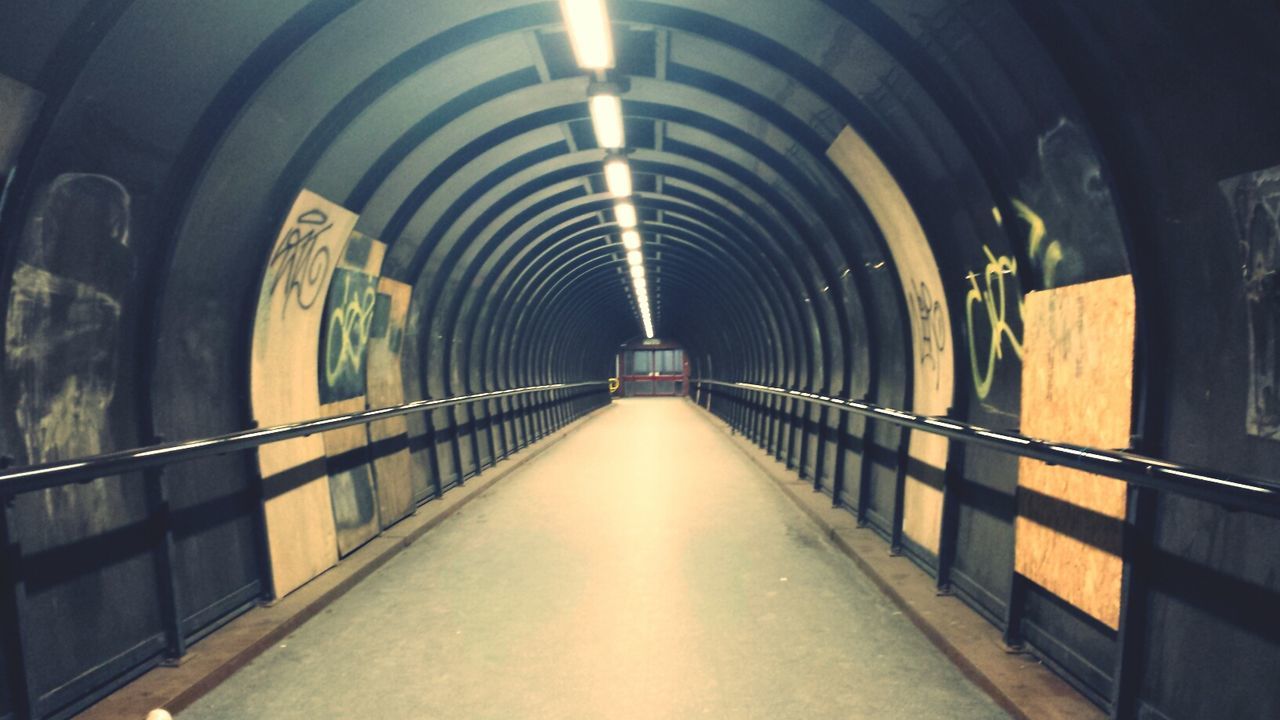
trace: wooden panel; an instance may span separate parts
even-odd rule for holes
[[[359,233],[353,233],[345,247],[328,294],[321,336],[321,366],[318,381],[323,415],[336,415],[367,410],[367,352],[377,310],[378,276],[387,246]],[[377,494],[365,426],[354,426],[323,434],[339,555],[345,556],[376,536],[380,529]]]
[[[379,307],[375,315],[368,352],[368,404],[374,408],[404,404],[405,398],[401,360],[407,312],[412,292],[411,286],[388,278],[382,278],[378,285]],[[403,416],[369,425],[370,441],[374,448],[374,463],[381,519],[384,528],[413,511],[415,494],[426,495],[430,490],[426,474],[412,474],[410,454],[408,450],[408,424]]]
[[[320,400],[315,378],[324,305],[337,260],[356,221],[356,215],[305,189],[294,203],[274,245],[265,270],[255,319],[251,367],[251,401],[254,418],[262,426],[306,420],[320,415]],[[263,446],[258,452],[259,466],[264,479],[266,523],[275,595],[285,595],[333,565],[337,559],[335,529],[325,468],[324,441],[316,435]]]
[[[1023,370],[1022,432],[1031,436],[1110,449],[1127,448],[1130,444],[1133,382],[1135,310],[1131,276],[1123,276],[1029,294],[1026,301]],[[1118,628],[1123,564],[1121,550],[1126,503],[1126,483],[1023,458],[1020,463],[1016,544],[1016,571],[1112,628]]]
[[[326,455],[330,491],[338,552],[342,556],[346,556],[377,535],[380,530],[377,495],[370,463],[367,432],[364,426],[352,426],[324,433],[323,442]],[[364,395],[356,398],[323,405],[322,414],[327,416],[358,412],[367,409]]]
[[[923,229],[909,201],[887,167],[861,137],[850,127],[845,128],[826,152],[863,199],[884,236],[900,277],[912,333],[913,371],[912,410],[921,414],[946,415],[951,407],[954,390],[954,361],[949,312],[937,263]],[[903,532],[920,546],[936,555],[939,546],[942,502],[941,482],[949,441],[941,437],[914,432],[909,440],[910,463],[905,486]]]

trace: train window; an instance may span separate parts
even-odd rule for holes
[[[653,368],[653,355],[652,351],[636,351],[628,353],[627,374],[639,375],[652,373]]]

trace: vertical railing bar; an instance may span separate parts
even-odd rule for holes
[[[181,626],[181,605],[175,572],[176,562],[176,549],[173,535],[172,514],[165,482],[166,467],[155,467],[143,471],[148,506],[157,541],[155,549],[161,617],[166,637],[166,662],[177,663],[186,653],[186,639]],[[159,444],[165,442],[164,437],[157,434],[151,438],[150,444]]]
[[[16,496],[0,497],[3,503],[2,538],[4,545],[4,568],[8,590],[4,609],[7,621],[13,625],[1,640],[7,647],[12,667],[8,668],[9,679],[14,693],[14,707],[16,718],[33,718],[37,716],[39,696],[30,669],[30,662],[27,651],[30,641],[26,618],[26,594],[21,543],[17,535]],[[0,456],[0,469],[8,469],[12,464],[12,458]]]

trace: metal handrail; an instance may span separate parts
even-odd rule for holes
[[[920,415],[860,400],[852,400],[754,384],[700,379],[691,381],[700,388],[704,385],[727,387],[779,396],[823,405],[901,426],[990,448],[1008,454],[1040,460],[1050,464],[1073,468],[1126,481],[1139,486],[1175,493],[1213,502],[1230,508],[1280,517],[1280,482],[1167,461],[1119,450],[1110,450],[1028,437],[1015,432],[989,429],[947,417]]]
[[[10,497],[18,494],[92,480],[101,477],[238,451],[285,440],[367,423],[464,404],[527,394],[607,384],[602,381],[553,384],[487,392],[449,398],[421,400],[393,406],[295,423],[242,431],[206,438],[159,444],[64,461],[51,462],[0,471],[0,497]]]

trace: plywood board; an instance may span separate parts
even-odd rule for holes
[[[353,233],[345,246],[328,293],[321,335],[318,381],[322,413],[327,416],[359,412],[367,410],[367,354],[376,315],[378,275],[385,253],[385,245],[360,233]],[[362,424],[323,434],[339,555],[345,556],[376,536],[381,529],[374,475],[369,452],[367,429]]]
[[[305,189],[294,202],[273,246],[264,274],[255,319],[250,371],[252,412],[259,425],[266,426],[312,419],[320,415],[320,401],[315,376],[324,306],[336,263],[357,219],[355,214]],[[335,530],[325,466],[324,442],[320,437],[312,436],[266,445],[257,452],[264,483],[266,524],[275,595],[285,595],[333,565],[337,559]]]
[[[381,528],[375,487],[370,462],[367,431],[362,424],[324,433],[323,437],[338,552],[342,556],[346,556],[377,535]],[[321,414],[331,416],[365,411],[366,399],[362,397],[321,405]]]
[[[1130,444],[1134,361],[1135,303],[1131,277],[1127,275],[1028,294],[1026,302],[1023,368],[1022,433],[1035,437],[1109,449],[1127,448]],[[1028,459],[1020,460],[1019,515],[1016,525],[1016,571],[1112,628],[1118,628],[1123,564],[1121,550],[1126,504],[1126,483]]]
[[[372,409],[403,404],[405,400],[401,354],[403,348],[407,314],[412,292],[411,286],[388,278],[381,278],[378,287],[378,309],[375,314],[368,351],[367,401]],[[406,419],[402,416],[369,425],[368,430],[373,453],[381,520],[384,528],[413,511],[415,491],[423,496],[429,492],[426,476],[413,477],[408,442],[408,427]]]
[[[920,414],[945,415],[950,409],[954,392],[954,356],[948,307],[937,263],[919,219],[890,170],[867,143],[850,127],[846,127],[827,150],[827,155],[859,193],[883,235],[900,277],[911,328],[913,367],[912,410]],[[914,432],[909,441],[910,461],[904,494],[903,532],[918,545],[935,554],[939,548],[942,496],[940,479],[947,458],[948,439]]]

